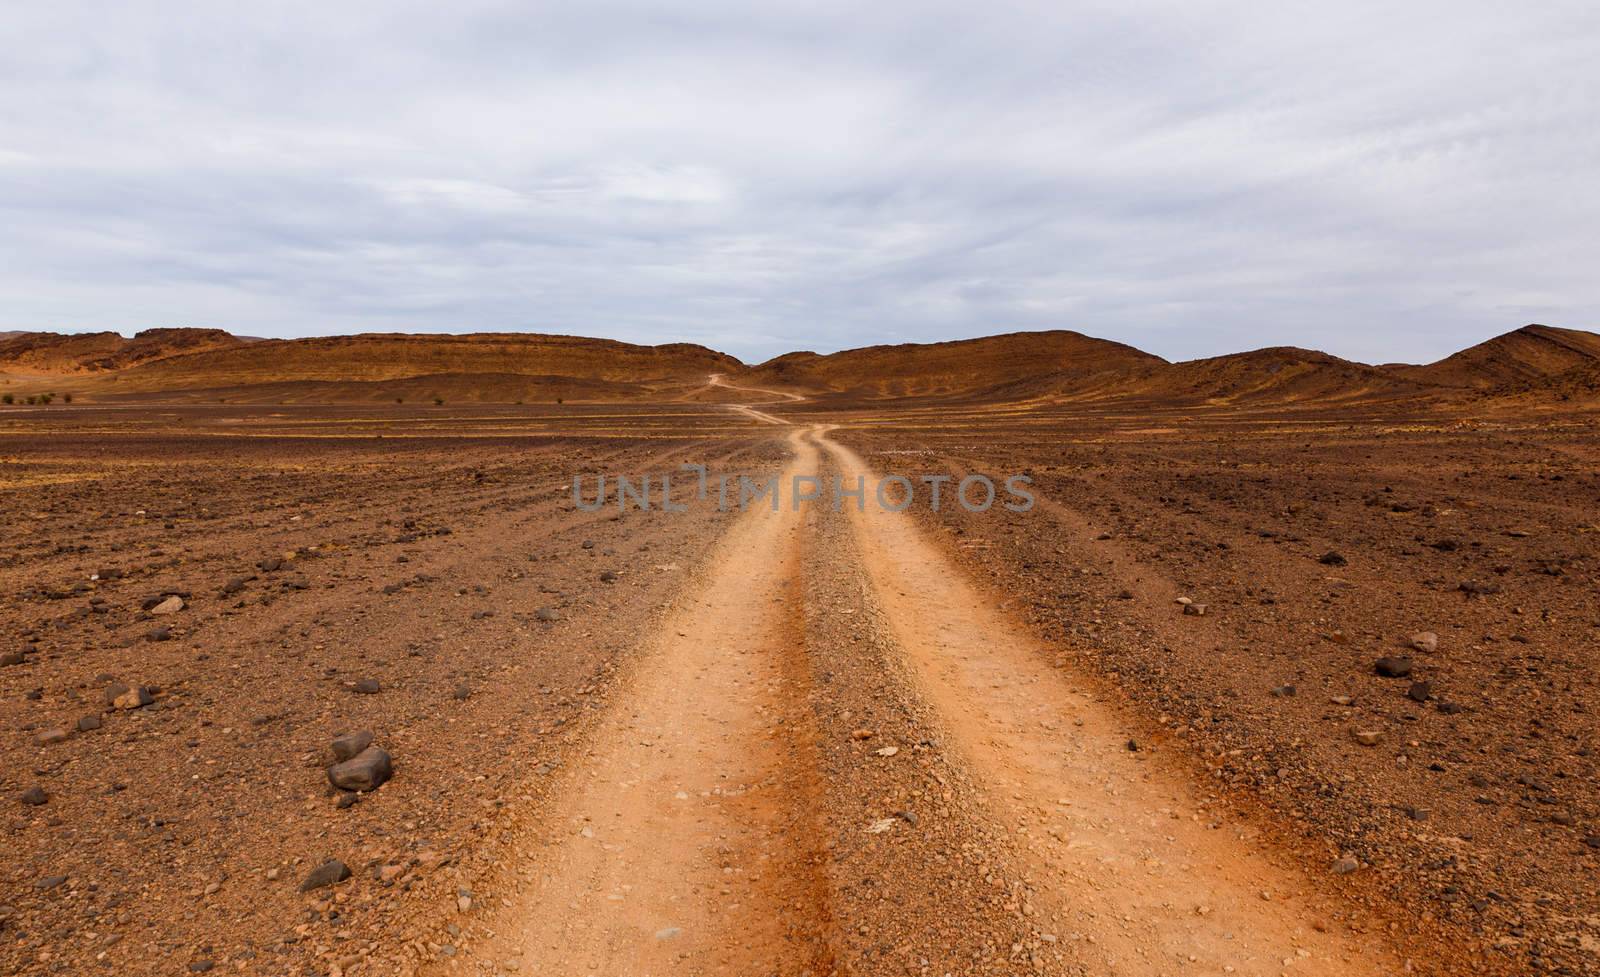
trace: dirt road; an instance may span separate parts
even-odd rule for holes
[[[862,962],[840,962],[840,936],[858,923],[838,916],[839,892],[859,878],[827,865],[833,838],[864,826],[834,823],[817,801],[823,754],[836,758],[852,745],[821,739],[808,711],[800,575],[853,572],[866,582],[886,624],[882,635],[943,738],[918,747],[939,750],[977,790],[978,837],[1004,837],[1008,865],[1033,893],[1024,912],[1046,952],[1023,958],[1030,972],[1150,976],[1186,973],[1373,975],[1401,973],[1409,967],[1378,938],[1351,933],[1342,922],[1350,913],[1310,877],[1219,817],[1178,769],[1135,747],[1113,708],[1095,699],[924,538],[908,516],[869,508],[846,516],[816,502],[798,512],[786,493],[778,512],[761,504],[742,516],[719,546],[713,568],[690,590],[591,738],[588,755],[570,765],[522,870],[530,884],[495,917],[495,939],[477,952],[482,965],[500,971],[558,975],[887,973],[939,955],[936,919],[925,920],[928,947]],[[793,457],[782,478],[828,470],[875,478],[859,458],[814,427],[788,436]],[[822,519],[847,520],[860,566],[845,568],[812,564],[809,537]],[[875,882],[879,902],[938,884],[932,865]],[[984,903],[998,935],[1012,914]]]
[[[664,626],[655,648],[638,663],[633,683],[594,737],[588,757],[567,772],[558,792],[564,799],[549,816],[546,847],[532,856],[535,883],[511,912],[508,934],[490,956],[538,974],[790,973],[827,972],[824,896],[813,862],[818,836],[806,803],[815,769],[805,717],[795,694],[797,642],[793,599],[803,516],[787,506],[778,511],[757,505],[721,541],[714,566]],[[794,436],[794,459],[782,478],[815,468],[816,449]]]

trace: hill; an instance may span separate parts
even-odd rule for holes
[[[43,332],[22,332],[0,335],[0,372],[38,376],[77,376],[123,370],[137,365],[206,350],[235,348],[247,342],[218,329],[171,328],[143,330],[130,339],[113,332],[66,334]]]
[[[1188,404],[1237,405],[1266,404],[1343,403],[1415,396],[1429,392],[1425,384],[1399,377],[1383,369],[1346,360],[1322,352],[1292,347],[1271,348],[1157,366],[1127,380],[1122,397],[1127,399]]]
[[[1165,361],[1127,345],[1072,332],[1058,330],[1016,333],[939,343],[872,346],[824,355],[811,352],[789,353],[766,362],[745,373],[740,383],[791,388],[816,393],[838,393],[873,399],[970,396],[1035,385],[1043,387],[1086,385]]]
[[[1428,365],[1387,367],[1389,371],[1408,380],[1448,387],[1489,389],[1556,376],[1600,360],[1600,335],[1585,331],[1532,324],[1498,336]]]
[[[360,402],[441,398],[456,401],[630,400],[703,384],[709,374],[741,372],[745,366],[735,358],[692,344],[641,346],[609,340],[533,334],[410,335],[370,334],[288,340],[218,341],[139,360],[137,343],[116,344],[117,334],[94,334],[75,344],[45,343],[48,357],[32,353],[16,358],[30,366],[0,367],[13,375],[75,376],[73,392],[95,399],[165,397],[189,401],[201,394],[242,400]],[[76,371],[39,369],[43,363],[67,363],[63,349],[71,349]],[[135,360],[121,370],[99,366],[120,360]]]

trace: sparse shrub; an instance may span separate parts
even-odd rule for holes
[[[15,403],[15,399],[13,395],[9,393],[0,396],[0,403],[7,405],[11,405]]]
[[[31,395],[26,398],[26,405],[36,405],[38,400],[37,396]]]
[[[564,399],[560,397],[556,398],[556,404],[560,405],[564,404]]]
[[[40,395],[40,402],[44,405],[49,405],[53,401],[55,394],[46,392],[48,393]]]
[[[445,402],[443,398],[439,397],[435,397],[434,402],[436,406],[443,406]]]
[[[403,404],[405,399],[401,397],[395,397],[395,404]]]
[[[70,393],[64,393],[62,396],[63,402],[70,405],[73,401],[73,395]]]

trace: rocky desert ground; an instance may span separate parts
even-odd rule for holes
[[[437,373],[340,379],[222,371],[215,385],[169,387],[255,345],[212,336],[164,353],[99,341],[67,366],[33,337],[0,420],[0,829],[0,971],[10,974],[516,975],[769,975],[1600,974],[1600,790],[1595,695],[1600,427],[1573,378],[1593,366],[1583,335],[1537,330],[1433,367],[1377,368],[1287,349],[1180,365],[1071,334],[962,347],[793,355],[751,370],[696,347],[661,347],[621,367],[561,372],[559,350],[518,373],[511,348],[417,352]],[[1025,475],[1032,508],[846,504],[792,499],[793,477],[864,479]],[[617,475],[671,477],[673,509],[589,505],[572,481]],[[780,479],[780,505],[717,506],[717,474]],[[526,402],[470,402],[473,369]]]

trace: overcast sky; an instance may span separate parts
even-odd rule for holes
[[[646,342],[697,341],[754,361],[776,353],[1062,327],[1131,343],[1174,360],[1287,343],[1369,361],[1428,360],[1527,322],[1600,329],[1600,6],[1592,0],[1375,2],[827,2],[327,2],[88,2],[6,3],[0,19],[0,329],[85,330],[195,324],[272,337],[372,331],[542,330]]]

